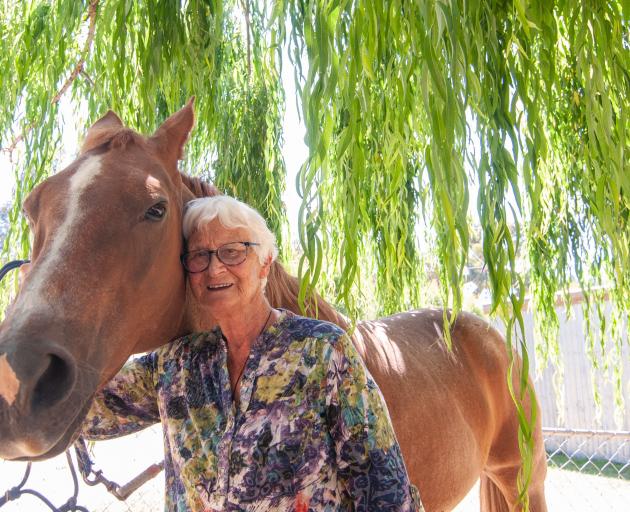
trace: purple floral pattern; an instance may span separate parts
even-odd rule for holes
[[[185,336],[153,352],[129,362],[97,396],[86,421],[84,433],[90,439],[107,439],[140,430],[161,420],[165,443],[166,509],[170,511],[384,511],[408,511],[423,510],[417,492],[410,483],[382,396],[346,334],[333,324],[306,318],[284,311],[280,319],[257,338],[252,348],[242,376],[239,405],[233,401],[227,369],[227,348],[219,330]]]

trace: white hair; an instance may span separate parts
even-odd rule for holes
[[[187,203],[183,219],[183,235],[186,241],[196,231],[203,228],[207,224],[216,219],[225,227],[229,229],[245,228],[249,231],[251,239],[249,241],[260,244],[252,247],[258,255],[261,264],[265,264],[270,256],[273,262],[277,257],[278,253],[275,236],[268,227],[264,219],[257,210],[234,198],[223,195],[199,198]]]

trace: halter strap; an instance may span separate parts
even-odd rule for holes
[[[6,274],[12,270],[20,267],[24,264],[30,262],[30,260],[14,260],[5,264],[0,270],[0,281],[4,278]]]

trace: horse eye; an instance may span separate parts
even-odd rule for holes
[[[145,219],[155,221],[161,220],[164,216],[166,212],[166,206],[162,201],[150,207],[145,213]]]

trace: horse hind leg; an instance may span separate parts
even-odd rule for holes
[[[547,469],[546,457],[540,424],[538,421],[534,433],[534,445],[533,464],[530,482],[528,488],[528,509],[519,504],[518,477],[522,462],[520,452],[514,438],[509,444],[502,444],[502,449],[497,450],[496,445],[481,476],[480,483],[480,503],[482,512],[548,512],[544,492],[544,481]],[[512,430],[516,431],[516,425],[514,425]]]
[[[547,470],[546,458],[539,411],[537,411],[533,433],[533,446],[531,475],[527,493],[529,508],[525,508],[519,503],[518,476],[522,466],[522,459],[518,444],[518,421],[514,404],[506,402],[504,406],[508,414],[493,440],[488,459],[481,477],[480,492],[481,512],[547,512],[547,508],[544,493],[544,482]],[[529,408],[529,403],[525,402],[525,409]]]
[[[480,478],[480,508],[481,512],[510,512],[510,508],[502,492],[489,476],[484,473]]]
[[[508,488],[497,483],[488,474],[483,473],[480,478],[480,508],[481,512],[525,512],[523,506],[518,504],[518,493],[515,491],[513,483],[516,482],[516,473],[509,478],[509,484]],[[544,488],[542,483],[532,481],[528,490],[529,504],[528,512],[547,512],[547,508],[544,493]],[[509,503],[506,496],[509,496]],[[504,487],[503,491],[500,487]]]
[[[508,353],[503,353],[503,375],[493,375],[495,379],[493,389],[496,390],[494,406],[494,429],[490,449],[481,479],[480,494],[482,512],[548,512],[544,492],[544,482],[547,470],[546,457],[542,432],[540,408],[531,392],[534,384],[528,379],[529,390],[523,398],[521,404],[528,421],[534,421],[533,429],[531,433],[533,437],[531,473],[527,493],[529,506],[525,508],[519,501],[518,476],[522,466],[522,459],[518,441],[519,421],[516,407],[508,391],[505,379],[509,365]],[[520,389],[519,370],[512,375],[514,389]],[[520,361],[517,356],[516,365],[517,371],[520,367]]]

